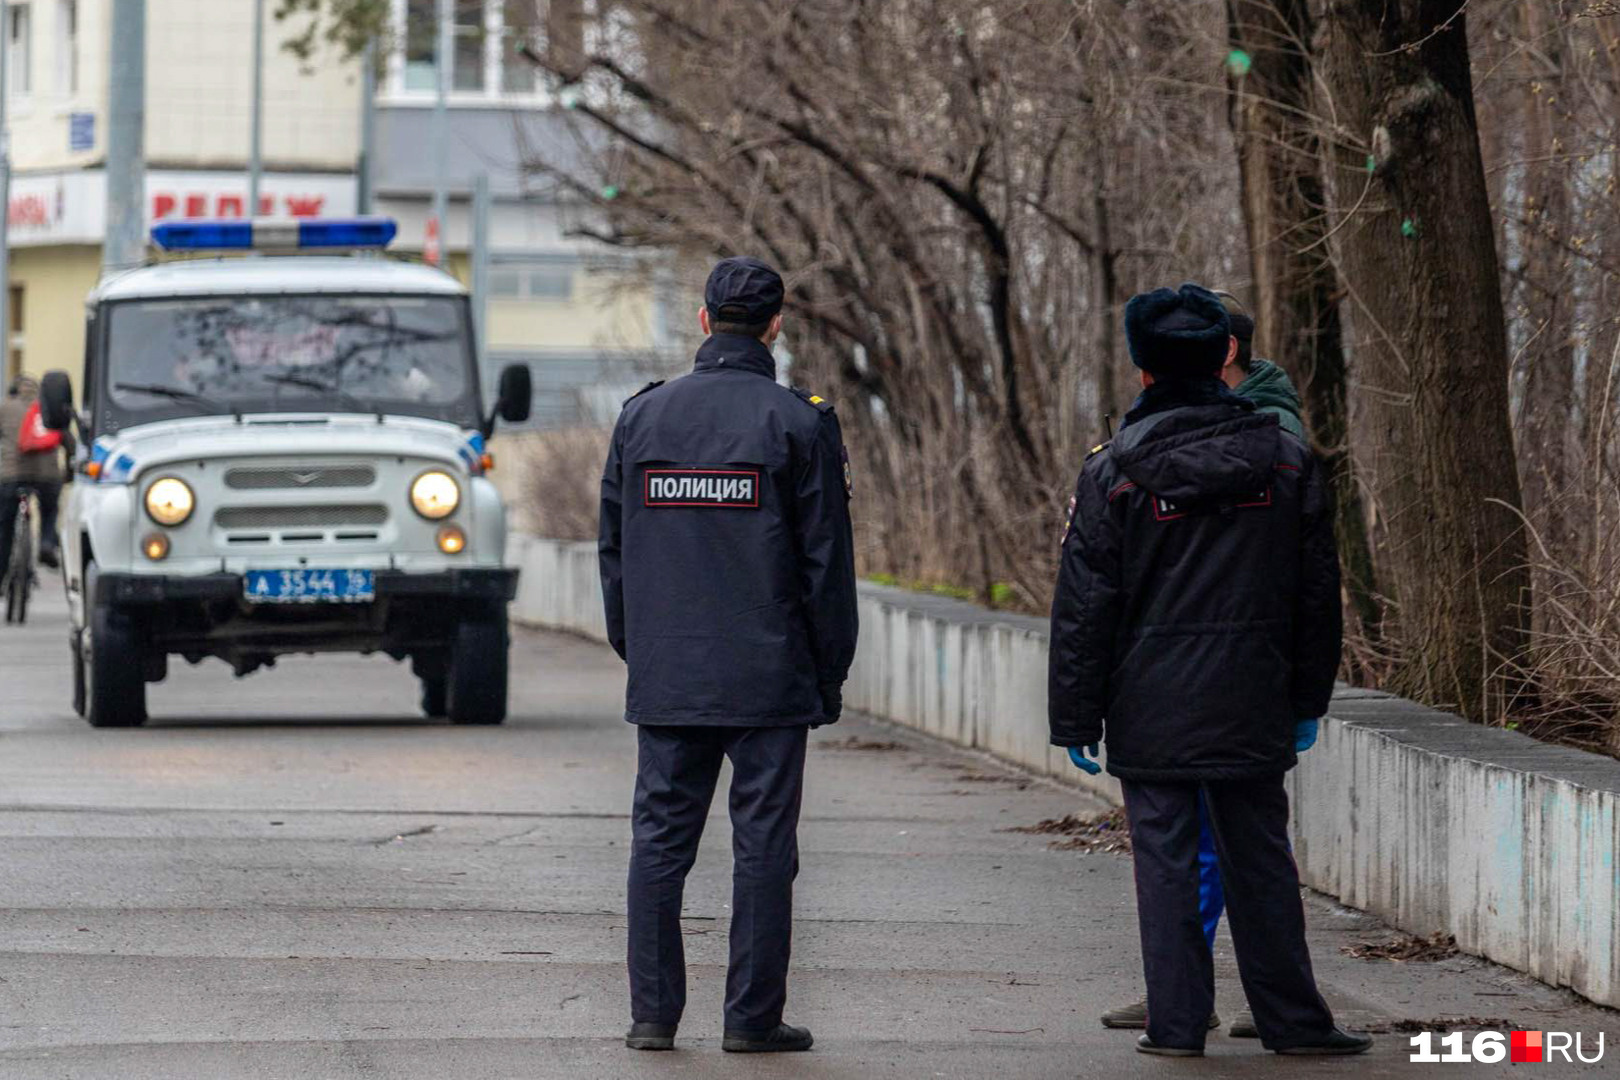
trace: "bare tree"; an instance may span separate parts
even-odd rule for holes
[[[1353,470],[1348,394],[1348,374],[1339,309],[1340,289],[1328,241],[1329,222],[1318,119],[1313,113],[1314,91],[1311,46],[1315,26],[1307,0],[1227,0],[1231,81],[1231,120],[1236,145],[1257,312],[1257,350],[1287,367],[1301,386],[1312,443],[1324,463],[1336,500],[1337,535],[1347,592],[1363,636],[1377,640],[1382,619],[1365,509]]]
[[[1340,262],[1354,305],[1367,458],[1387,537],[1382,561],[1408,654],[1396,678],[1400,689],[1482,720],[1501,715],[1510,697],[1494,673],[1523,647],[1529,585],[1508,403],[1508,356],[1492,222],[1478,140],[1464,5],[1423,0],[1330,0],[1323,14],[1323,65],[1335,127],[1333,170]]]
[[[614,12],[638,30],[634,56],[598,41],[577,71],[537,57],[553,76],[585,88],[574,115],[613,138],[591,176],[538,161],[535,167],[588,206],[578,230],[611,245],[762,254],[789,271],[794,374],[836,397],[871,498],[861,506],[872,561],[898,574],[969,583],[987,599],[1006,584],[1027,606],[1043,606],[1050,586],[1053,536],[1074,470],[1124,396],[1116,317],[1126,282],[1230,272],[1229,244],[1200,241],[1240,227],[1219,161],[1218,99],[1175,75],[1188,53],[1212,40],[1219,23],[1171,3],[1140,5],[912,0],[875,5],[833,0],[784,5],[752,0],[706,4],[621,0]],[[1121,76],[1129,66],[1149,82],[1126,91]]]

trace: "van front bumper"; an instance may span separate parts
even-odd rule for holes
[[[196,575],[163,575],[104,573],[97,576],[95,603],[121,607],[134,607],[196,601],[201,602],[241,599],[246,604],[243,575],[231,573]],[[374,574],[376,596],[379,601],[391,598],[509,602],[515,597],[520,572],[514,568],[470,568],[421,573],[377,570]]]

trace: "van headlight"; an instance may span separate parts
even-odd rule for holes
[[[442,471],[432,470],[421,474],[414,480],[410,489],[410,500],[415,511],[427,520],[438,520],[447,517],[455,511],[459,504],[461,495],[459,486],[449,474]]]
[[[184,481],[174,477],[164,477],[153,482],[146,490],[144,502],[146,511],[153,521],[165,527],[175,527],[185,522],[195,509],[195,498],[193,490]]]

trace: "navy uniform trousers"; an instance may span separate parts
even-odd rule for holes
[[[1282,775],[1254,779],[1197,783],[1155,783],[1121,780],[1133,847],[1148,1014],[1147,1031],[1153,1042],[1166,1047],[1203,1048],[1214,1001],[1213,963],[1200,912],[1199,796],[1202,792],[1215,842],[1240,977],[1263,1044],[1270,1050],[1319,1043],[1332,1031],[1333,1019],[1317,988],[1305,939],[1305,924],[1297,868],[1288,845],[1288,803]]]
[[[798,871],[798,830],[808,727],[712,727],[639,725],[639,758],[632,819],[633,841],[628,890],[629,976],[633,1021],[673,1025],[680,1021],[686,1001],[686,979],[680,918],[685,879],[695,859],[723,760],[729,757],[734,770],[729,802],[733,833],[733,895],[724,1025],[727,1030],[756,1032],[774,1029],[782,1020],[791,945],[793,883]]]

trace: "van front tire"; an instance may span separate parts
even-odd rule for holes
[[[504,618],[483,618],[461,622],[457,625],[451,651],[446,690],[447,714],[452,723],[468,725],[498,725],[505,721],[508,705],[508,661],[509,635]]]
[[[443,675],[424,676],[420,679],[421,691],[421,709],[426,718],[439,719],[445,717],[448,711],[448,679]]]
[[[84,718],[93,728],[139,727],[147,721],[145,663],[138,628],[130,617],[106,606],[94,605],[90,609],[89,624],[81,637],[80,646],[83,689]]]

